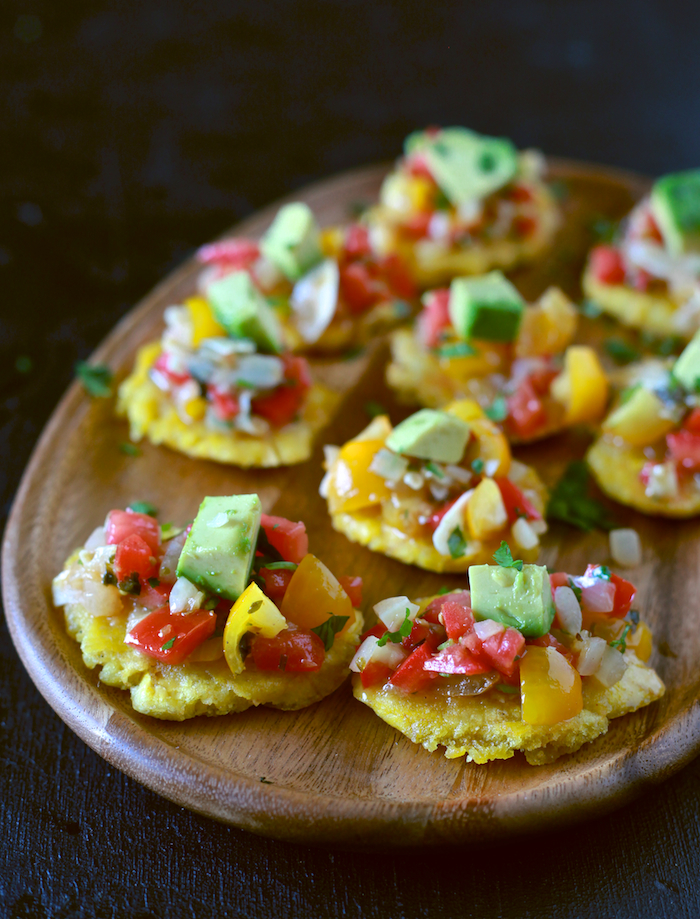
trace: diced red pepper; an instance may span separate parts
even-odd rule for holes
[[[411,693],[422,689],[439,676],[439,674],[425,669],[425,664],[430,661],[434,651],[425,643],[418,647],[403,661],[392,675],[389,680],[392,685],[405,691]]]
[[[526,439],[532,436],[546,424],[547,420],[546,409],[537,394],[530,379],[526,378],[512,395],[507,398],[508,415],[505,423],[511,433]]]
[[[617,618],[622,618],[626,616],[630,609],[634,598],[636,594],[636,587],[630,582],[611,572],[611,580],[615,585],[614,607],[610,615]]]
[[[207,388],[207,394],[212,405],[215,415],[222,421],[231,421],[239,412],[239,401],[236,395],[230,392],[221,390],[210,384]]]
[[[450,293],[448,288],[433,290],[428,297],[418,319],[418,324],[421,338],[427,347],[432,348],[439,344],[442,331],[451,325],[451,320],[449,314],[449,301]]]
[[[149,656],[170,664],[179,664],[215,631],[217,617],[214,611],[201,610],[188,614],[172,614],[167,606],[151,613],[139,621],[125,637],[125,643],[133,646]]]
[[[446,639],[446,634],[444,628],[438,624],[428,623],[424,621],[416,621],[413,626],[410,634],[402,640],[402,644],[405,649],[410,652],[420,645],[424,643],[433,651]]]
[[[325,658],[325,650],[323,642],[316,634],[307,629],[288,623],[287,628],[282,630],[278,635],[272,638],[256,635],[251,646],[250,655],[258,670],[271,671],[281,670],[287,672],[314,672],[320,669]]]
[[[666,439],[667,446],[671,457],[680,470],[691,472],[700,469],[700,434],[692,432],[686,429],[667,434]]]
[[[508,517],[510,524],[514,523],[518,518],[524,516],[529,520],[541,520],[542,516],[532,503],[514,483],[510,479],[503,477],[499,477],[494,480],[499,488]]]
[[[354,608],[357,609],[362,605],[363,579],[358,576],[339,576],[338,581],[347,594]]]
[[[265,514],[261,514],[261,525],[269,542],[280,554],[284,560],[299,564],[308,552],[309,541],[304,522],[295,522],[283,517]]]
[[[361,258],[370,254],[370,249],[368,228],[360,224],[352,224],[346,231],[343,248],[345,255],[351,259]]]
[[[626,274],[623,258],[619,250],[613,246],[599,245],[592,249],[590,255],[590,268],[595,279],[601,283],[611,285],[623,284]]]
[[[421,618],[425,619],[428,622],[435,624],[439,624],[439,616],[443,606],[451,596],[450,594],[446,594],[435,597],[428,605],[421,615]]]
[[[111,510],[108,515],[106,526],[106,540],[108,545],[116,545],[131,535],[137,534],[147,543],[151,550],[151,554],[158,554],[160,547],[160,528],[156,519],[152,516],[128,510]]]

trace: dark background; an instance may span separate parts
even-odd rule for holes
[[[34,442],[70,377],[75,361],[88,355],[121,315],[198,245],[274,198],[339,170],[397,156],[404,134],[425,124],[462,124],[558,155],[656,173],[700,164],[700,6],[651,0],[533,0],[455,3],[361,0],[76,2],[5,0],[0,9],[0,481],[3,521]],[[516,916],[520,917],[695,916],[700,914],[699,763],[615,815],[565,831],[484,848],[365,855],[305,848],[263,840],[185,812],[113,770],[64,727],[35,690],[17,659],[3,622],[0,637],[0,917],[299,916],[408,917]]]

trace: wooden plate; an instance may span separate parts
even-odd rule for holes
[[[665,655],[652,658],[669,690],[662,701],[613,723],[608,735],[551,765],[531,768],[521,757],[480,766],[428,753],[391,729],[352,696],[348,683],[320,704],[294,714],[260,708],[232,716],[177,723],[162,722],[133,713],[127,693],[101,685],[98,673],[88,670],[50,600],[50,584],[70,550],[81,543],[109,509],[139,498],[154,502],[164,520],[181,521],[192,517],[203,495],[257,490],[266,510],[306,521],[312,547],[335,572],[363,575],[367,607],[393,594],[424,595],[444,585],[463,586],[464,578],[436,576],[384,558],[352,544],[331,529],[324,503],[318,496],[322,442],[341,443],[367,423],[364,407],[369,398],[385,403],[396,421],[407,413],[394,404],[382,381],[387,346],[381,340],[357,359],[320,364],[319,372],[345,391],[345,402],[309,463],[287,469],[249,472],[193,460],[146,444],[137,458],[124,455],[117,447],[127,438],[126,425],[113,419],[111,400],[90,400],[76,383],[68,390],[42,436],[23,479],[6,532],[3,557],[5,608],[13,640],[35,684],[62,719],[107,761],[177,804],[261,834],[309,843],[336,842],[354,846],[478,841],[573,820],[612,809],[682,767],[700,748],[698,597],[700,593],[698,524],[666,523],[617,508],[618,520],[638,527],[644,541],[644,566],[630,574],[639,587],[640,607]],[[610,170],[560,162],[551,167],[564,193],[565,223],[555,252],[536,270],[518,272],[516,278],[525,296],[535,296],[554,279],[575,296],[592,220],[601,214],[619,219],[647,186],[643,179]],[[192,291],[197,268],[191,260],[155,290],[118,325],[94,356],[124,376],[139,345],[159,335],[163,308]],[[323,182],[297,195],[314,207],[322,223],[345,219],[349,203],[373,198],[385,169],[374,166]],[[563,527],[550,530],[542,559],[576,573],[590,560],[608,561],[605,534],[585,534]],[[562,438],[519,452],[551,481],[574,451],[580,456],[586,444],[574,438]],[[274,205],[237,227],[235,232],[257,235],[266,227],[278,205]],[[601,335],[590,323],[586,335]]]

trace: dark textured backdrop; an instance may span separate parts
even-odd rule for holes
[[[531,0],[451,3],[372,0],[210,0],[105,0],[5,0],[0,11],[0,479],[3,520],[36,437],[71,375],[75,359],[86,356],[123,313],[198,244],[275,197],[332,172],[397,155],[404,134],[427,123],[461,123],[560,155],[599,161],[652,173],[700,164],[700,6],[665,0]],[[0,639],[0,917],[202,916],[517,917],[699,916],[699,763],[633,806],[582,828],[478,851],[362,855],[304,849],[262,840],[184,812],[109,768],[61,724],[37,693],[15,656],[3,623]]]

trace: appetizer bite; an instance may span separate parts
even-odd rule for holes
[[[542,178],[544,164],[541,156],[533,151],[519,153],[509,140],[483,136],[460,126],[412,133],[404,143],[404,155],[382,185],[379,205],[368,213],[373,249],[382,254],[396,253],[406,260],[418,285],[428,287],[460,275],[485,273],[492,268],[507,269],[519,263],[533,261],[548,248],[559,222],[559,214],[554,198]]]
[[[608,381],[595,352],[590,347],[571,345],[577,326],[577,310],[559,288],[551,287],[532,306],[527,305],[515,287],[498,270],[480,277],[454,279],[450,287],[430,291],[422,297],[424,306],[413,329],[400,329],[391,334],[392,359],[387,368],[387,381],[403,400],[437,408],[452,400],[468,396],[476,399],[492,418],[501,422],[511,442],[527,442],[544,438],[574,424],[597,422],[605,410],[608,398]]]
[[[539,536],[548,529],[542,515],[547,491],[534,470],[512,459],[506,437],[473,400],[460,400],[442,410],[422,409],[393,428],[387,416],[377,416],[365,430],[340,448],[326,447],[326,474],[321,485],[321,495],[327,499],[333,527],[354,542],[404,562],[437,572],[464,572],[471,563],[488,560],[503,539],[529,560],[535,560],[539,551]]]
[[[139,350],[133,372],[120,386],[117,412],[129,419],[131,440],[147,439],[191,456],[246,467],[267,467],[299,463],[310,457],[315,433],[327,423],[337,403],[338,395],[312,380],[307,360],[284,349],[284,338],[278,318],[245,271],[237,270],[209,286],[210,303],[198,296],[164,310],[165,328],[161,341],[148,344]]]
[[[199,260],[207,266],[198,279],[200,292],[216,304],[217,284],[233,271],[247,270],[254,285],[277,313],[287,342],[297,351],[333,352],[366,344],[374,335],[398,324],[411,314],[416,293],[412,279],[398,253],[378,257],[371,252],[367,228],[357,223],[344,227],[330,227],[321,231],[310,208],[300,201],[282,207],[260,242],[234,238],[205,246],[197,252]]]
[[[444,745],[446,758],[464,757],[477,763],[510,758],[519,749],[530,764],[542,764],[574,751],[608,730],[610,720],[646,706],[664,694],[664,683],[646,663],[652,652],[651,632],[631,607],[636,589],[604,566],[590,565],[582,578],[560,573],[549,576],[546,568],[515,561],[503,545],[498,566],[481,565],[469,567],[470,589],[411,602],[407,597],[392,597],[374,606],[380,623],[367,632],[351,664],[355,696],[375,711],[384,721],[431,752]]]
[[[346,679],[363,621],[360,611],[362,581],[358,578],[337,578],[309,551],[305,524],[263,514],[257,494],[205,498],[193,523],[185,529],[159,524],[152,514],[113,509],[80,549],[75,551],[53,583],[54,606],[63,607],[68,633],[79,642],[86,667],[101,667],[99,681],[129,691],[135,711],[168,720],[239,712],[255,704],[290,710],[307,706],[329,695]]]
[[[588,451],[587,462],[599,486],[611,497],[646,514],[673,517],[689,517],[700,513],[700,330],[674,363],[650,359],[625,369],[627,388],[621,392],[617,405],[602,423],[602,434]]]
[[[616,239],[609,245],[600,245],[592,248],[583,279],[584,293],[603,310],[624,324],[659,337],[673,336],[689,340],[700,326],[700,169],[665,175],[655,182],[650,194],[637,205],[623,223]]]

